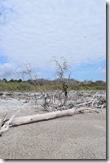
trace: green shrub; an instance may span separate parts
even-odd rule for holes
[[[54,83],[56,84],[50,83],[51,84],[47,83],[49,84],[41,84],[40,86],[36,85],[38,84],[34,85],[30,83],[25,81],[26,82],[20,82],[22,81],[18,82],[17,81],[15,82],[0,82],[0,91],[33,91],[48,90],[62,90],[62,84]],[[68,87],[68,91],[71,90],[84,90],[82,89],[89,90],[106,90],[106,85],[98,85],[93,83],[91,84],[81,84],[77,85],[69,84]]]

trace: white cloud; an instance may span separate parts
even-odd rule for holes
[[[49,68],[49,62],[52,58],[52,56],[64,56],[73,67],[77,65],[85,64],[93,62],[97,63],[101,60],[105,59],[106,40],[105,35],[106,35],[105,20],[105,14],[104,4],[101,0],[102,6],[97,3],[96,0],[85,0],[83,5],[80,0],[77,1],[69,0],[68,3],[64,0],[58,1],[60,0],[53,0],[55,1],[48,0],[44,1],[38,0],[11,0],[5,2],[7,7],[13,6],[16,15],[13,16],[13,22],[10,18],[7,23],[7,24],[0,26],[0,48],[2,48],[5,54],[11,62],[17,64],[15,65],[30,63],[35,66],[39,67],[43,69]]]
[[[3,63],[5,64],[0,64],[0,78],[5,78],[14,76],[15,72],[15,65],[11,63]]]

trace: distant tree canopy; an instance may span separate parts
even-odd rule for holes
[[[7,79],[5,78],[3,78],[3,82],[7,82]]]

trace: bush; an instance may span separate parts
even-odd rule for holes
[[[29,84],[28,80],[26,83],[26,81],[24,82],[20,80],[18,83],[18,81],[6,82],[0,81],[0,91],[32,91],[47,90],[62,90],[62,84],[49,82],[44,84],[42,84],[44,83],[40,84],[40,86],[37,84],[35,85],[30,82]],[[84,84],[82,83],[78,85],[69,84],[68,87],[68,91],[71,90],[84,90],[82,89],[89,90],[106,90],[106,85],[98,85],[93,83],[91,84]]]

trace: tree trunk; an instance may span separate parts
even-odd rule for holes
[[[14,119],[13,120],[10,124],[12,126],[16,126],[24,124],[26,124],[39,121],[47,120],[56,118],[61,117],[72,115],[74,114],[75,110],[75,108],[72,108],[72,109],[60,111],[51,112],[43,114],[30,115],[30,116],[19,117]]]
[[[7,120],[3,126],[2,127],[3,121],[3,120],[5,116],[4,116],[2,120],[0,120],[0,127],[1,125],[0,133],[0,137],[4,132],[8,131],[10,126],[17,126],[30,123],[41,121],[52,119],[61,117],[68,116],[75,114],[82,113],[86,111],[89,112],[96,111],[94,112],[99,112],[99,109],[83,108],[75,109],[77,108],[71,108],[73,109],[69,109],[61,111],[56,111],[42,114],[38,114],[34,115],[26,116],[15,118],[15,117],[20,110],[19,110],[13,115],[11,117],[8,121]]]

